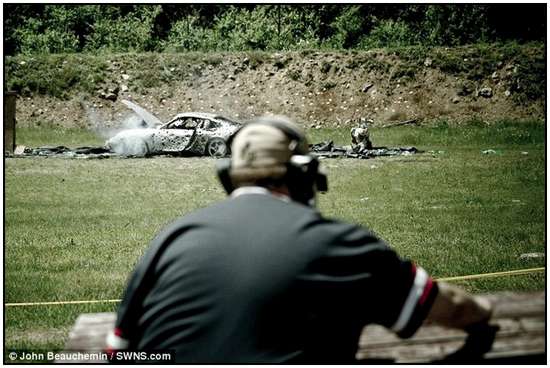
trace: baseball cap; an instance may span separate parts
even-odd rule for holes
[[[231,149],[232,154],[231,161],[231,178],[236,181],[245,181],[266,178],[278,179],[284,176],[287,171],[287,164],[293,155],[306,155],[309,150],[304,131],[296,124],[286,117],[282,116],[266,116],[248,123],[237,133],[232,142]]]

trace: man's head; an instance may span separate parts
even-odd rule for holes
[[[326,190],[326,177],[319,172],[318,161],[313,157],[309,155],[308,143],[303,130],[287,118],[280,116],[270,116],[258,119],[244,126],[234,137],[231,147],[232,157],[230,161],[221,162],[218,166],[221,180],[226,190],[230,193],[235,187],[254,185],[258,185],[273,189],[280,187],[287,187],[292,199],[309,204],[314,198],[316,189]]]

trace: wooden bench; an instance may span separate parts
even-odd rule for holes
[[[463,331],[424,324],[411,339],[400,339],[390,331],[380,326],[372,325],[365,328],[360,339],[357,358],[366,363],[444,363],[533,364],[546,364],[545,303],[545,292],[525,293],[515,293],[506,292],[484,295],[492,300],[495,308],[491,323],[499,329],[489,337],[482,337],[490,341],[467,341],[467,335]],[[80,314],[70,334],[62,355],[71,352],[91,353],[101,351],[104,347],[106,335],[114,327],[115,313]],[[94,359],[57,360],[62,363],[89,363],[102,361]],[[487,351],[479,351],[480,346],[487,343]]]

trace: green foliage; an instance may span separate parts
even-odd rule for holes
[[[185,19],[176,22],[171,29],[167,40],[163,44],[163,48],[166,50],[183,51],[202,51],[212,50],[211,46],[214,42],[215,34],[213,30],[201,26],[199,16],[188,15]]]
[[[217,50],[283,50],[308,48],[314,45],[315,40],[311,29],[314,19],[304,17],[304,22],[300,23],[296,22],[301,15],[297,9],[290,6],[273,6],[257,7],[252,10],[245,8],[232,7],[219,18],[214,28],[215,34],[225,36],[220,37],[216,46]]]
[[[21,53],[25,54],[40,53],[65,53],[74,51],[78,44],[78,39],[73,35],[58,29],[46,29],[41,31],[43,24],[40,20],[34,19],[30,19],[27,24],[27,28],[22,29],[17,32],[17,35],[20,41],[20,45]]]
[[[511,88],[521,93],[515,94],[516,102],[521,103],[529,100],[538,99],[544,97],[546,93],[546,61],[544,55],[540,54],[525,56],[516,59],[518,64],[515,84],[511,84]]]
[[[363,49],[367,49],[389,47],[391,48],[409,46],[414,44],[417,42],[415,34],[406,23],[399,21],[398,22],[391,20],[384,20],[371,31],[368,36],[363,37],[359,43],[358,48]]]
[[[210,4],[108,5],[6,4],[6,12],[11,15],[5,21],[5,42],[7,54],[65,53],[86,51],[137,52],[160,50],[184,52],[191,51],[221,51],[331,49],[366,49],[388,47],[400,47],[419,44],[426,46],[461,45],[480,42],[545,40],[544,21],[540,16],[545,10],[536,4],[506,7],[497,5],[459,4],[416,5],[406,4],[347,4],[343,5],[275,4],[216,5]],[[505,23],[506,19],[515,21],[512,25]],[[516,19],[519,12],[525,19]]]
[[[81,91],[92,93],[99,83],[103,82],[106,76],[105,72],[107,65],[103,58],[88,56],[56,54],[42,57],[38,56],[32,57],[6,57],[6,87],[23,95],[34,93],[50,95],[61,98],[67,98],[72,91]]]
[[[384,73],[388,72],[390,68],[390,64],[386,61],[372,58],[367,58],[369,59],[363,60],[362,64],[363,68],[367,71],[374,71]]]
[[[340,15],[336,16],[334,20],[331,24],[331,28],[333,29],[333,35],[328,40],[323,43],[323,47],[334,49],[343,49],[352,47],[360,36],[362,32],[364,24],[364,19],[360,12],[361,7],[357,5],[346,7]]]
[[[419,45],[409,46],[393,48],[392,51],[405,63],[412,66],[412,65],[419,66],[423,65],[426,58],[431,57],[433,53],[433,48]]]
[[[145,6],[137,8],[137,10],[126,15],[113,20],[104,18],[98,19],[93,26],[93,30],[86,38],[87,42],[84,51],[103,50],[114,52],[150,51],[155,48],[153,36],[153,29],[154,21],[161,10],[161,6],[156,6]]]
[[[133,76],[126,85],[139,93],[145,93],[147,89],[201,75],[205,71],[198,66],[217,66],[227,59],[224,53],[214,52],[206,53],[194,52],[179,53],[83,54],[46,54],[6,56],[4,75],[6,88],[25,96],[36,94],[65,98],[75,93],[93,93],[119,78],[115,73],[125,71]],[[545,97],[545,61],[542,44],[534,43],[523,45],[517,43],[488,45],[480,44],[447,49],[439,47],[410,46],[391,49],[389,53],[359,52],[342,64],[324,61],[319,64],[318,69],[323,78],[328,78],[342,68],[387,74],[390,79],[405,81],[417,77],[425,67],[424,62],[428,59],[432,60],[429,68],[436,68],[447,74],[459,77],[458,93],[463,96],[470,95],[476,90],[480,81],[485,81],[497,70],[500,84],[513,93],[510,98],[519,104]],[[237,64],[233,73],[237,74],[247,69],[255,69],[267,62],[281,69],[289,67],[289,57],[272,58],[273,53],[252,50],[243,53],[238,57],[244,62]],[[307,80],[306,75],[291,68],[285,73],[290,80]],[[315,50],[305,49],[297,53],[300,57],[315,58]],[[330,89],[331,80],[325,88]],[[390,57],[378,57],[383,54]]]
[[[488,14],[489,7],[485,5],[467,6],[441,5],[431,5],[427,7],[423,26],[424,36],[428,44],[435,45],[458,45],[488,41],[493,35],[488,22]]]

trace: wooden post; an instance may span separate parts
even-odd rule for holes
[[[16,92],[5,92],[4,95],[4,151],[6,152],[13,153],[15,148],[15,142],[16,134],[15,127],[16,119],[15,121],[16,105]]]

